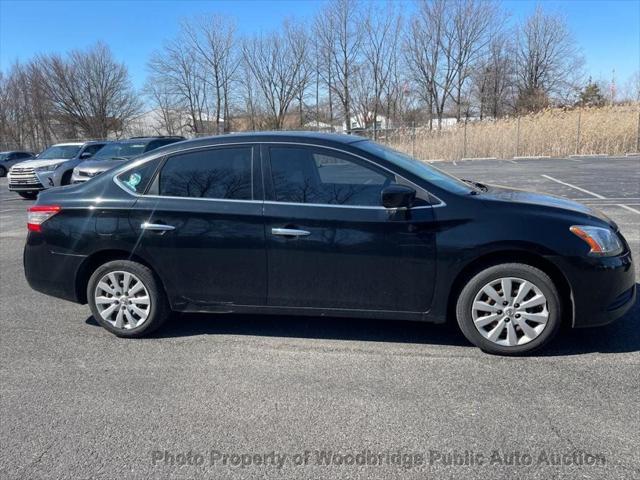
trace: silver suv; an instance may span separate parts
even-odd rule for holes
[[[62,143],[51,146],[39,154],[36,158],[15,164],[10,170],[8,176],[9,191],[15,191],[25,198],[33,199],[37,196],[38,192],[51,187],[70,184],[73,170],[81,161],[91,158],[97,152],[108,142],[102,141],[92,141],[88,142],[80,142]]]

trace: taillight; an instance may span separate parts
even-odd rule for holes
[[[28,220],[27,227],[29,231],[40,232],[42,224],[61,210],[61,207],[56,205],[38,205],[28,208]]]

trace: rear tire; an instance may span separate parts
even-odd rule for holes
[[[478,273],[469,280],[458,297],[456,308],[457,322],[462,332],[469,341],[484,351],[490,353],[504,355],[516,355],[529,353],[548,344],[558,331],[562,317],[561,304],[557,290],[551,278],[541,270],[527,264],[509,263],[492,266]]]
[[[154,273],[147,267],[139,263],[127,260],[114,260],[106,263],[97,268],[90,277],[87,288],[87,299],[93,315],[97,322],[107,330],[119,337],[141,337],[149,334],[159,328],[166,320],[171,312],[164,290]]]
[[[18,193],[22,198],[30,200],[33,200],[37,198],[38,194],[37,192],[18,192]]]

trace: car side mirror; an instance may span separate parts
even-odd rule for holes
[[[83,152],[80,156],[79,158],[82,160],[88,159],[88,158],[92,157],[92,154],[89,152]]]
[[[381,199],[383,207],[390,209],[407,209],[412,206],[417,192],[412,188],[404,185],[396,184],[391,184],[383,189],[381,193]]]

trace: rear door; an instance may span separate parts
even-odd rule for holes
[[[171,154],[160,167],[147,193],[138,199],[131,217],[132,225],[139,233],[139,248],[151,260],[170,290],[175,308],[194,310],[209,310],[223,307],[227,304],[260,305],[266,303],[266,266],[264,228],[262,215],[261,182],[253,181],[260,176],[260,167],[255,146],[248,144],[229,146],[219,146]],[[133,182],[139,181],[134,175]]]
[[[387,210],[381,206],[381,192],[384,187],[399,180],[394,174],[354,155],[325,147],[271,144],[263,146],[267,195],[264,209],[268,264],[268,303],[273,306],[423,312],[429,309],[435,274],[435,233],[432,207],[419,198],[417,207],[407,212]]]

